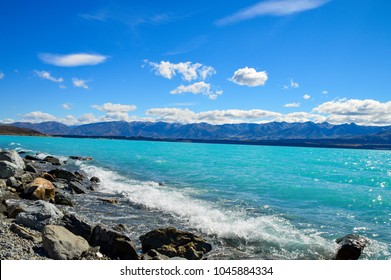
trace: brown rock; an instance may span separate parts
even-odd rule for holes
[[[31,199],[38,200],[52,201],[53,203],[55,200],[55,189],[52,183],[49,181],[43,178],[37,178],[25,188],[25,194],[31,198]]]

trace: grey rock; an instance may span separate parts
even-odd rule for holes
[[[201,259],[207,252],[211,251],[212,247],[206,240],[200,237],[189,232],[177,230],[176,228],[171,227],[167,228],[158,229],[151,231],[144,235],[140,236],[140,240],[142,244],[142,250],[147,253],[149,250],[153,249],[157,251],[161,254],[165,255],[169,257],[180,257],[192,260]]]
[[[157,251],[153,249],[152,249],[147,252],[147,253],[142,255],[141,258],[143,260],[166,260],[170,259],[170,258],[166,256],[161,254]]]
[[[64,216],[62,212],[58,208],[52,204],[48,202],[39,200],[33,202],[29,202],[27,207],[23,209],[24,211],[16,215],[15,219],[16,223],[35,229],[41,231],[46,225],[53,224],[58,224]]]
[[[48,173],[59,179],[64,179],[68,181],[80,181],[83,179],[79,176],[75,174],[70,171],[63,169],[55,169],[48,172]]]
[[[69,181],[69,187],[77,194],[86,194],[88,192],[87,188],[86,188],[80,183],[75,181],[71,181],[70,183]]]
[[[57,158],[52,156],[47,156],[42,160],[50,163],[53,165],[62,165],[61,161]]]
[[[80,258],[83,253],[88,251],[89,245],[87,241],[81,237],[74,234],[65,228],[61,226],[52,225],[48,225],[43,228],[42,236],[43,248],[47,253],[49,257],[58,260],[71,260]]]
[[[73,200],[72,200],[70,196],[63,191],[59,189],[57,189],[56,188],[55,193],[54,203],[60,205],[69,206],[73,207],[75,205]]]
[[[20,190],[20,188],[22,184],[22,182],[18,181],[15,177],[11,177],[6,180],[6,185],[11,188],[16,188],[14,189]]]
[[[41,159],[35,156],[30,155],[26,155],[25,158],[26,160],[35,161],[41,161]]]
[[[0,161],[0,179],[7,179],[11,177],[15,176],[20,169],[17,165],[8,161]]]
[[[6,209],[6,213],[9,218],[14,218],[20,213],[25,211],[25,210],[28,206],[27,201],[19,199],[7,199],[6,201],[5,199]]]
[[[88,241],[90,241],[91,236],[93,231],[93,226],[89,223],[85,221],[77,216],[72,214],[67,214],[63,217],[62,224],[63,226],[76,235],[82,236],[82,237]]]
[[[6,180],[2,179],[0,179],[0,188],[4,188],[8,185],[6,185]]]
[[[91,177],[90,180],[90,182],[94,184],[99,184],[101,182],[99,178],[94,176],[95,177]]]
[[[23,169],[25,168],[25,164],[23,160],[18,153],[14,150],[6,150],[8,151],[4,151],[0,152],[0,161],[7,161],[15,164],[19,169]]]
[[[34,178],[31,174],[27,173],[23,173],[21,177],[20,178],[21,183],[23,184],[27,184],[31,183],[34,179]]]
[[[32,172],[30,173],[37,174],[38,172],[35,166],[31,163],[27,163],[25,169],[25,171]]]
[[[345,236],[337,239],[336,238],[336,243],[340,244],[337,250],[336,259],[339,260],[358,260],[363,250],[369,242],[365,237],[355,234],[349,234]]]
[[[94,227],[90,242],[91,246],[99,246],[102,253],[108,256],[113,259],[128,260],[138,260],[139,258],[134,246],[131,241],[128,237],[120,233],[110,229],[104,227],[100,225]]]

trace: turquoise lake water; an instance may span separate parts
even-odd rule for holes
[[[95,160],[91,162],[72,162],[90,176],[97,176],[103,181],[98,191],[86,196],[77,196],[77,206],[73,211],[84,214],[93,221],[112,224],[123,223],[128,227],[130,236],[137,241],[139,235],[157,227],[174,226],[195,232],[208,238],[213,244],[214,249],[210,254],[210,259],[328,259],[333,257],[335,246],[334,239],[350,233],[362,234],[370,239],[370,244],[364,251],[363,259],[391,259],[391,151],[385,151],[311,148],[180,143],[116,140],[0,136],[0,147],[54,155],[66,158],[71,155],[90,156]],[[120,197],[119,205],[105,205],[96,201],[99,196]]]

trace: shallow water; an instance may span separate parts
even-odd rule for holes
[[[88,196],[78,196],[77,212],[85,212],[89,219],[113,224],[124,223],[129,229],[129,235],[137,241],[138,236],[153,228],[164,226],[173,226],[197,232],[212,241],[215,246],[209,258],[254,259],[332,259],[335,247],[334,239],[349,233],[358,233],[370,238],[371,244],[365,249],[363,259],[390,259],[391,200],[391,152],[385,151],[256,146],[158,142],[140,141],[0,136],[0,147],[24,150],[66,157],[72,155],[91,156],[95,160],[91,162],[70,162],[77,165],[91,176],[98,176],[102,181],[99,191]],[[119,205],[105,205],[96,200],[96,196],[114,196],[120,199]]]

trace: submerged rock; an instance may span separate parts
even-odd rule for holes
[[[85,252],[89,251],[89,245],[87,241],[83,238],[74,234],[65,228],[61,226],[52,225],[48,225],[44,227],[42,234],[42,241],[44,250],[46,251],[49,257],[58,260],[67,260],[78,259]]]
[[[41,159],[35,156],[30,155],[26,155],[25,158],[26,160],[35,161],[41,161]]]
[[[175,228],[171,227],[168,228],[158,229],[151,231],[144,235],[140,236],[140,240],[142,244],[142,248],[143,252],[147,253],[148,251],[153,249],[160,253],[169,257],[180,257],[185,258],[190,260],[194,260],[201,259],[207,252],[211,251],[212,247],[206,240],[189,232],[181,231]]]
[[[105,203],[113,204],[117,204],[118,202],[118,200],[117,199],[109,198],[99,198],[97,199]]]
[[[94,176],[95,177],[91,177],[90,180],[90,182],[94,184],[99,184],[101,182],[99,178]]]
[[[139,258],[134,246],[131,241],[128,237],[120,233],[113,230],[107,228],[101,225],[97,225],[93,230],[90,242],[91,246],[99,246],[102,253],[108,256],[113,259],[128,260],[138,260]]]
[[[92,157],[88,157],[76,156],[70,156],[70,159],[76,160],[87,161],[92,161],[93,159]]]
[[[62,165],[61,161],[57,158],[52,156],[47,156],[42,160],[52,164],[53,165]]]
[[[86,194],[88,191],[86,187],[85,187],[80,183],[75,181],[71,181],[70,183],[69,181],[69,186],[71,190],[72,190],[77,194]]]
[[[356,260],[360,257],[363,250],[366,246],[368,244],[368,240],[364,237],[356,234],[349,234],[345,236],[337,239],[336,238],[336,243],[338,243],[339,247],[336,255],[336,259],[339,260]]]

